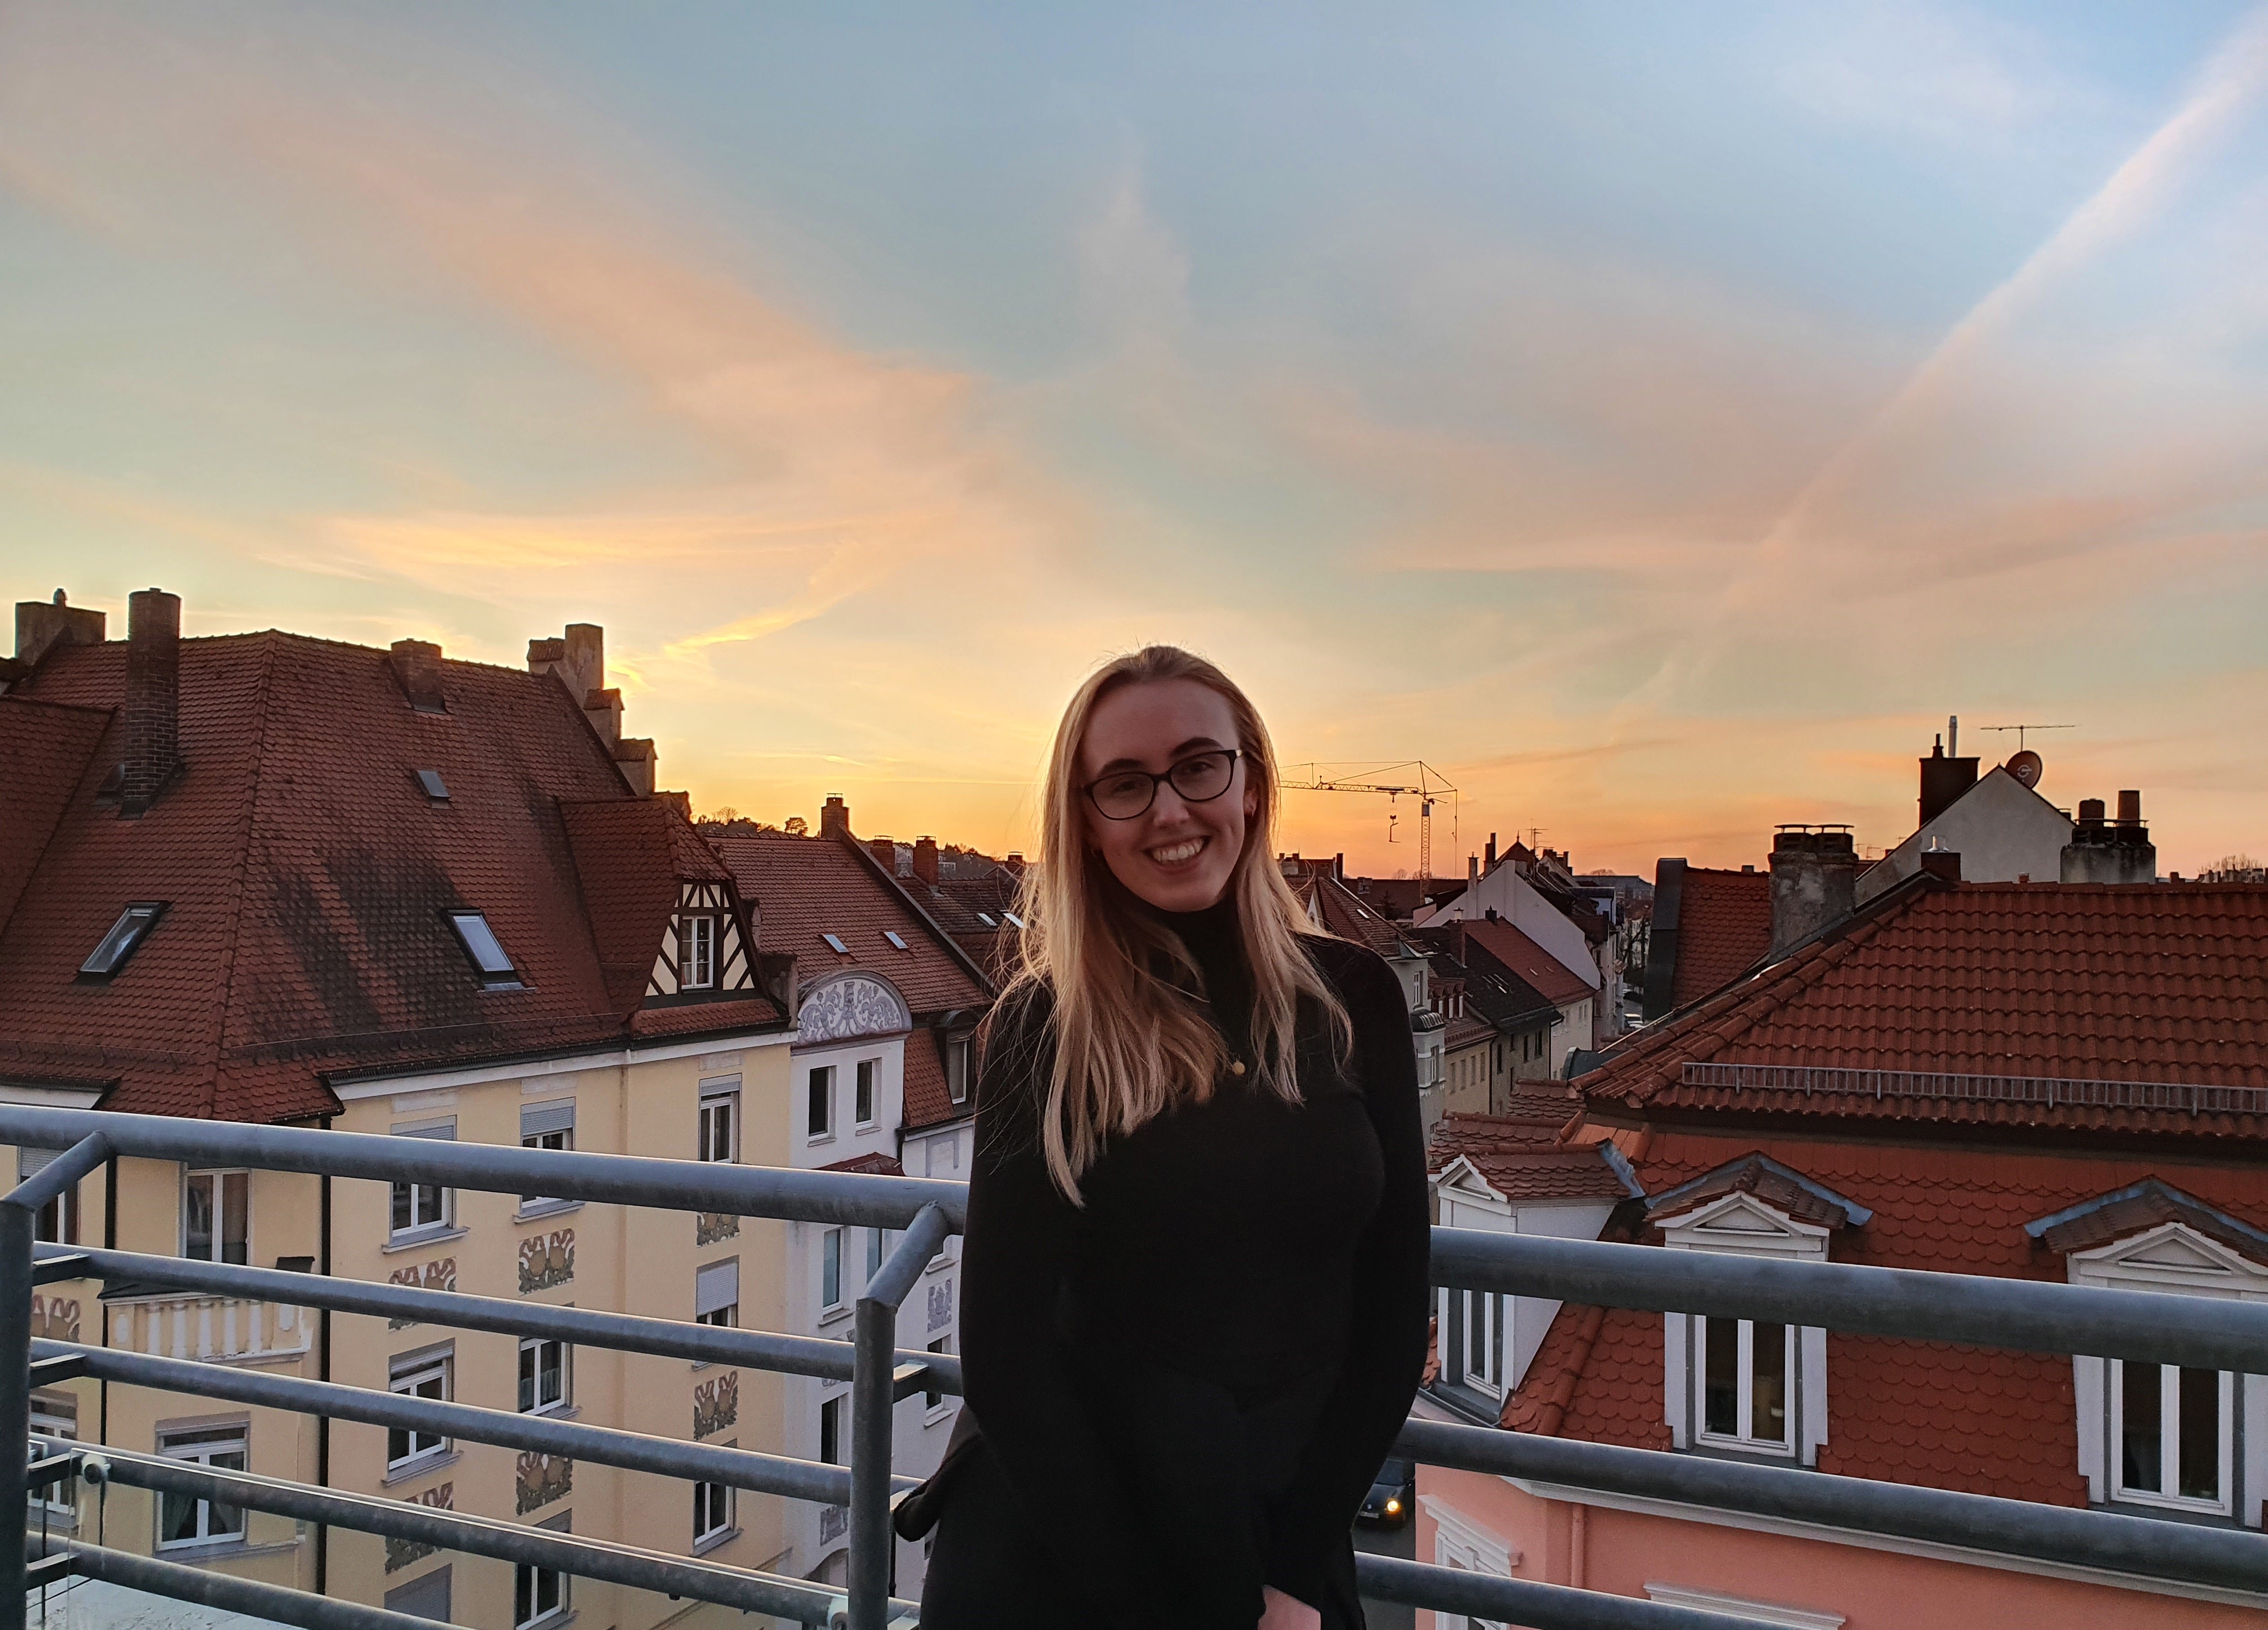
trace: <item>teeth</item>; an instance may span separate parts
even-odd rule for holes
[[[1193,838],[1179,844],[1151,850],[1152,859],[1162,865],[1174,865],[1194,857],[1203,848],[1203,839]]]

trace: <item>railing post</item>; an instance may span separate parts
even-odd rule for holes
[[[0,1510],[15,1538],[11,1545],[0,1535],[0,1630],[22,1630],[26,1622],[26,1471],[29,1446],[29,1379],[34,1211],[0,1200]]]
[[[942,1210],[933,1205],[924,1207],[856,1304],[851,1442],[848,1630],[887,1630],[895,1541],[890,1506],[895,1391],[895,1366],[897,1310],[920,1273],[945,1241],[948,1228]]]

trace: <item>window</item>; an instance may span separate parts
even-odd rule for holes
[[[562,1152],[571,1151],[574,1146],[575,1100],[569,1098],[523,1105],[520,1113],[520,1141],[522,1148]],[[567,1203],[555,1198],[532,1195],[521,1196],[521,1213],[556,1206]]]
[[[571,1347],[563,1340],[548,1338],[527,1338],[519,1343],[518,1408],[519,1412],[539,1414],[554,1412],[568,1406],[571,1390]]]
[[[842,1445],[841,1421],[843,1396],[824,1399],[820,1406],[818,1460],[823,1464],[842,1464]]]
[[[997,928],[998,925],[990,914],[979,911],[976,914],[981,924],[988,929]]]
[[[571,1609],[571,1589],[569,1575],[560,1571],[518,1564],[514,1575],[514,1630],[525,1630],[565,1619]],[[571,1513],[537,1525],[542,1529],[563,1532],[570,1530]]]
[[[910,948],[903,937],[895,931],[883,930],[882,936],[890,946],[900,951],[906,951]]]
[[[186,1494],[166,1493],[158,1498],[159,1549],[243,1540],[245,1534],[244,1508]],[[226,1425],[159,1431],[157,1451],[166,1457],[196,1464],[217,1471],[244,1471],[247,1464],[248,1421]]]
[[[866,1280],[870,1283],[880,1272],[888,1253],[891,1231],[878,1228],[866,1229],[868,1239]]]
[[[1025,926],[1025,921],[1014,911],[1004,911],[1002,915],[1009,925],[1020,932]]]
[[[166,909],[166,903],[139,903],[129,904],[79,969],[80,975],[104,980],[114,976],[122,968]]]
[[[831,933],[822,933],[821,937],[829,948],[838,955],[849,955],[847,945],[838,935]]]
[[[447,914],[448,920],[484,985],[490,988],[518,988],[521,983],[518,972],[482,913],[473,911],[453,911]]]
[[[832,1310],[842,1306],[842,1228],[829,1228],[823,1233],[821,1245],[821,1310]]]
[[[440,772],[431,769],[420,769],[414,773],[424,794],[434,803],[445,803],[450,801],[450,792]]]
[[[971,1058],[971,1040],[967,1035],[947,1038],[946,1057],[948,1095],[951,1102],[958,1105],[967,1101],[970,1082]]]
[[[835,1067],[831,1066],[813,1066],[808,1075],[807,1134],[813,1140],[829,1136],[833,1131],[833,1091]]]
[[[722,1537],[733,1527],[733,1491],[731,1486],[719,1483],[696,1483],[694,1486],[694,1540],[696,1546]]]
[[[946,1396],[939,1386],[933,1380],[924,1391],[924,1411],[936,1411],[942,1406]],[[943,1355],[950,1353],[951,1337],[941,1337],[932,1340],[927,1345],[926,1351],[932,1355]]]
[[[449,1401],[453,1394],[453,1346],[397,1356],[389,1364],[389,1391],[397,1395],[437,1402]],[[387,1430],[387,1470],[389,1474],[443,1456],[450,1447],[449,1440],[436,1428],[426,1427],[390,1427]]]
[[[1502,1392],[1506,1368],[1505,1361],[1508,1334],[1506,1313],[1509,1299],[1495,1294],[1467,1290],[1454,1294],[1462,1305],[1458,1308],[1463,1382],[1467,1384],[1494,1395]]]
[[[717,918],[703,914],[681,918],[679,926],[679,985],[682,990],[703,990],[714,987]]]
[[[736,1076],[701,1082],[697,1132],[697,1158],[705,1162],[732,1162],[736,1161],[740,1098],[740,1078]]]
[[[735,1258],[700,1266],[696,1272],[695,1317],[697,1323],[722,1328],[736,1327],[739,1283],[739,1259]]]
[[[30,1397],[30,1430],[34,1435],[69,1443],[78,1440],[78,1400],[74,1394],[61,1390],[34,1390]],[[28,1507],[68,1519],[76,1515],[75,1479],[67,1478],[43,1489],[30,1491]]]
[[[862,1059],[855,1065],[854,1111],[855,1125],[870,1127],[875,1121],[876,1080],[880,1060]]]
[[[391,1184],[390,1237],[395,1242],[446,1230],[451,1225],[454,1192],[436,1182],[425,1181],[416,1172]],[[390,1129],[395,1136],[453,1141],[456,1122],[453,1117],[441,1120],[395,1125]]]
[[[1701,1356],[1701,1441],[1728,1447],[1788,1453],[1793,1448],[1793,1377],[1795,1368],[1795,1328],[1786,1324],[1696,1317],[1697,1345]]]
[[[191,1171],[185,1176],[182,1255],[189,1259],[243,1265],[248,1260],[248,1172],[239,1171]]]
[[[383,1604],[389,1611],[447,1624],[452,1615],[451,1566],[445,1565],[405,1584],[387,1591]]]
[[[2114,1498],[2128,1501],[2227,1515],[2231,1510],[2234,1376],[2228,1373],[2113,1359],[2109,1368]]]
[[[73,1184],[43,1206],[34,1221],[34,1237],[39,1242],[61,1244],[78,1243],[80,1219],[77,1184]],[[60,1151],[24,1147],[18,1151],[18,1182],[29,1179],[51,1163]]]

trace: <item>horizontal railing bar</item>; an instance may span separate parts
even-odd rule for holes
[[[432,1622],[422,1618],[239,1577],[214,1569],[185,1566],[64,1538],[50,1543],[70,1554],[76,1573],[129,1589],[200,1604],[304,1630],[433,1630]]]
[[[1773,1630],[1766,1622],[1585,1589],[1500,1577],[1359,1552],[1355,1558],[1357,1582],[1362,1594],[1381,1601],[1506,1621],[1536,1630]]]
[[[315,1523],[428,1544],[444,1550],[489,1557],[802,1621],[824,1622],[837,1591],[803,1582],[395,1500],[344,1494],[249,1473],[217,1471],[200,1464],[114,1449],[89,1447],[76,1455],[89,1483],[111,1483],[206,1499]],[[56,1442],[41,1444],[50,1449],[79,1449],[77,1445]],[[910,1602],[892,1604],[911,1611]]]
[[[1642,1310],[1687,1312],[1831,1329],[1837,1331],[2056,1353],[2082,1353],[2243,1373],[2268,1373],[2268,1302],[2082,1287],[2020,1279],[1839,1264],[1799,1263],[1722,1253],[1436,1228],[1431,1268],[1436,1284]]]
[[[92,1110],[0,1105],[0,1143],[63,1148],[99,1131],[122,1156],[258,1168],[392,1182],[408,1179],[453,1188],[825,1223],[905,1228],[925,1205],[939,1205],[956,1231],[965,1220],[965,1184],[928,1179],[523,1148],[477,1143]]]
[[[847,1504],[851,1483],[848,1468],[755,1452],[645,1436],[622,1430],[241,1369],[225,1365],[164,1358],[123,1351],[35,1339],[33,1349],[40,1356],[74,1354],[85,1359],[86,1375],[123,1383],[387,1427],[397,1427],[687,1479],[722,1483],[747,1490],[833,1505]],[[915,1486],[916,1479],[893,1479],[893,1487]]]
[[[766,1331],[720,1327],[347,1280],[302,1272],[45,1243],[35,1247],[38,1263],[84,1261],[87,1279],[147,1283],[245,1299],[388,1317],[409,1316],[423,1323],[523,1336],[555,1337],[586,1346],[839,1380],[851,1378],[855,1352],[853,1343]],[[960,1394],[959,1360],[909,1350],[897,1353],[898,1361],[932,1367],[940,1391]]]
[[[1583,1490],[1687,1504],[2124,1574],[2268,1594],[2268,1536],[2243,1531],[1798,1470],[1413,1419],[1403,1428],[1395,1450],[1431,1465],[1525,1479]]]

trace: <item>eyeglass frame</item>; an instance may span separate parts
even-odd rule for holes
[[[1169,783],[1175,772],[1183,765],[1203,758],[1225,755],[1230,759],[1230,775],[1219,792],[1202,798],[1191,798],[1174,788],[1186,804],[1211,803],[1226,793],[1233,784],[1236,765],[1247,755],[1241,748],[1221,749],[1214,748],[1187,755],[1161,773],[1145,771],[1134,767],[1112,771],[1085,785],[1079,789],[1102,818],[1116,821],[1129,821],[1140,818],[1153,808],[1158,787]],[[1103,808],[1094,791],[1103,780],[1134,775],[1145,776],[1151,782],[1149,795],[1143,806],[1127,815],[1116,815]]]

